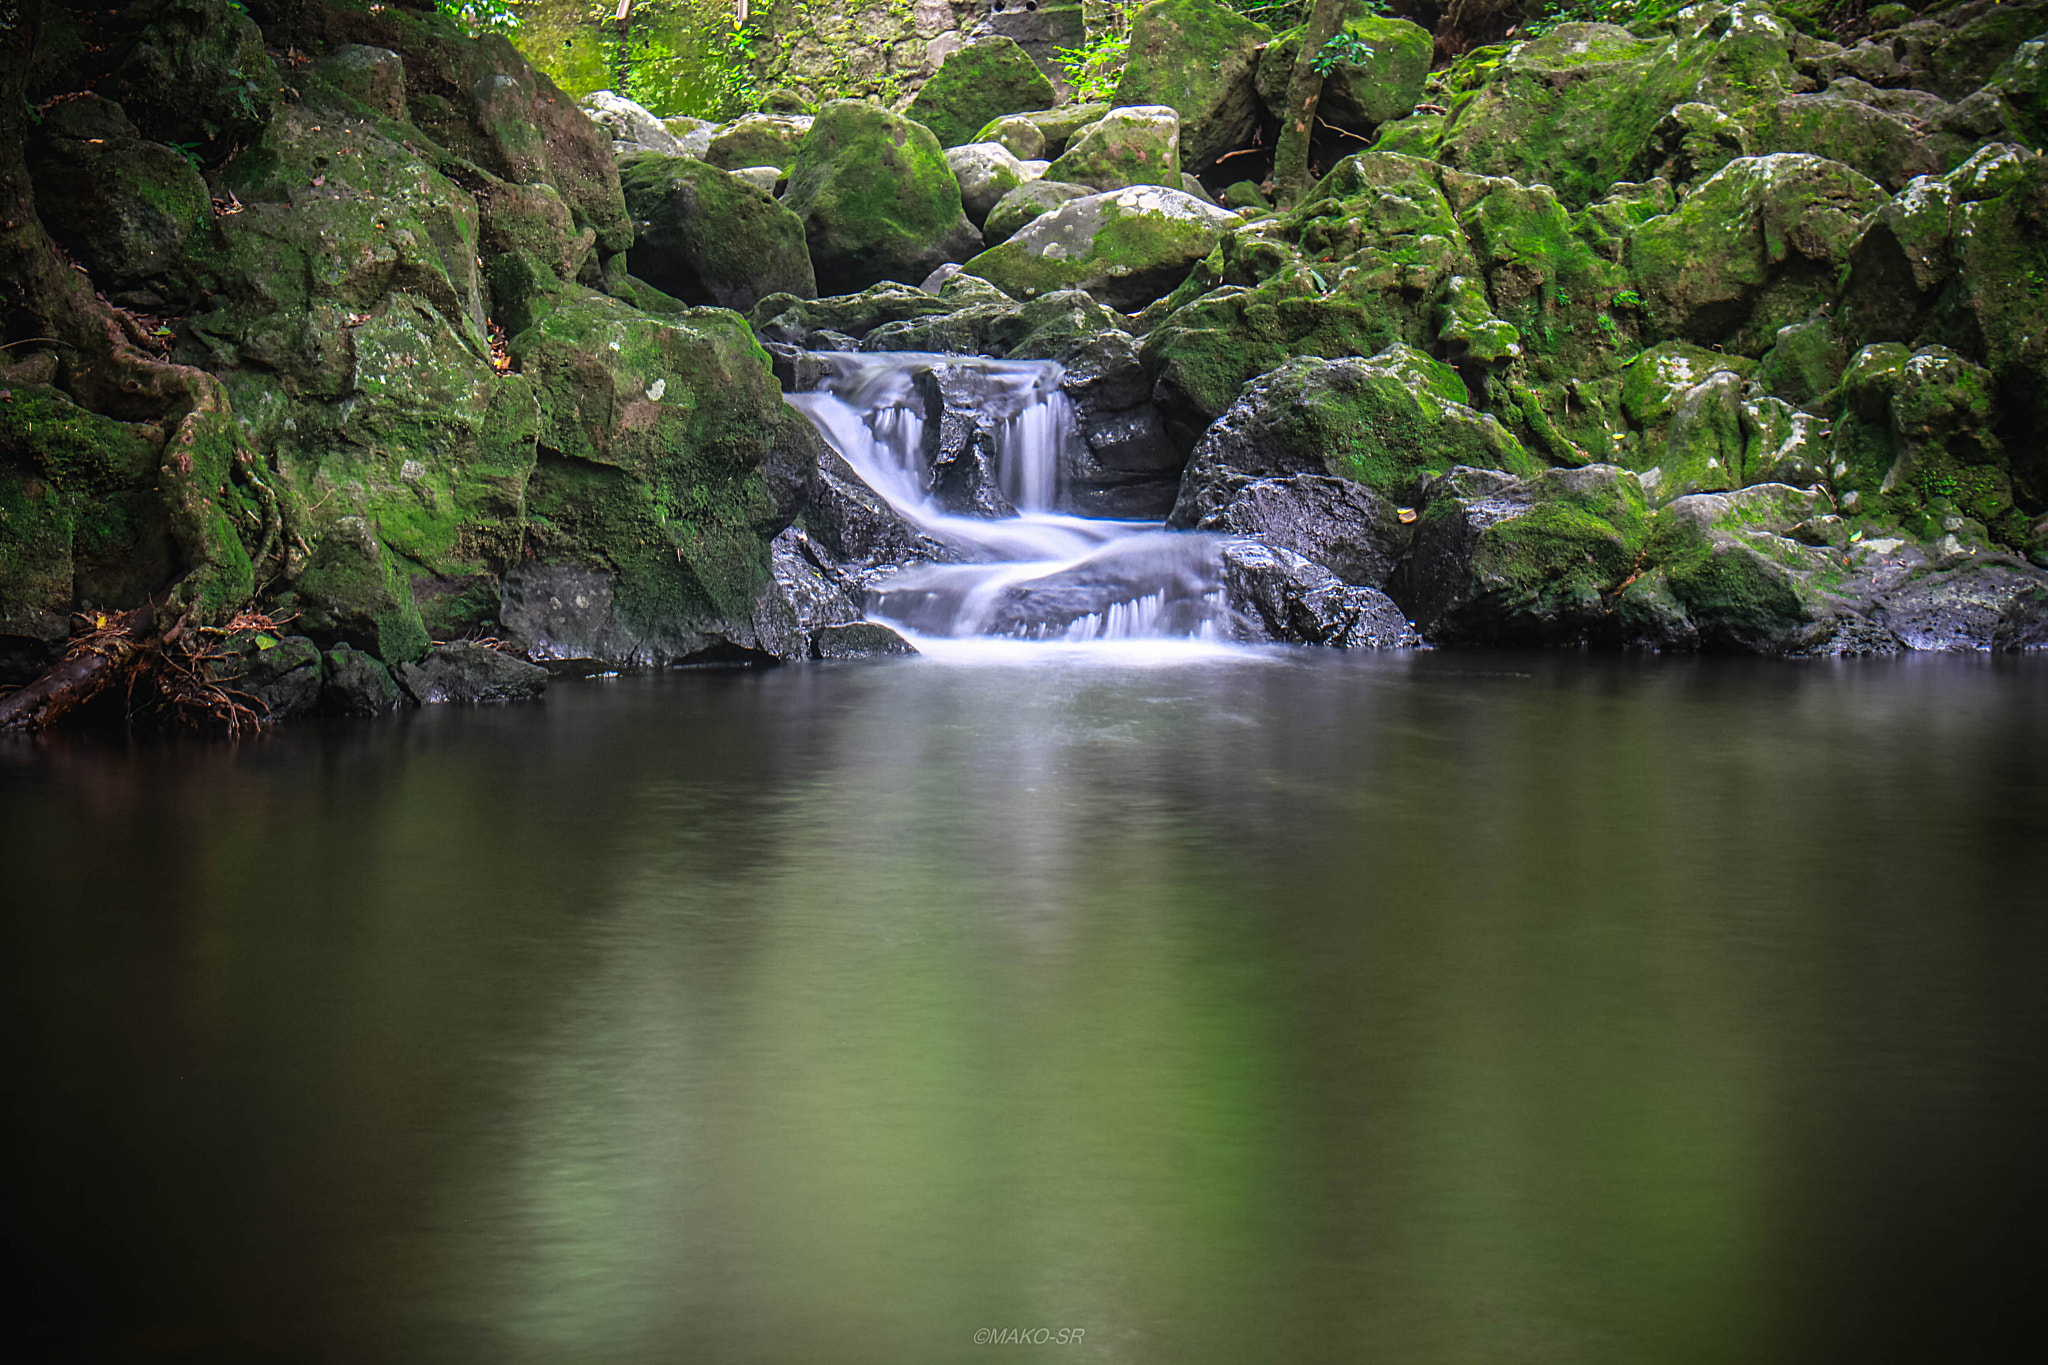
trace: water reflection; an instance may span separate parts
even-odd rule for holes
[[[393,725],[314,727],[242,747],[49,742],[0,750],[0,826],[8,837],[7,1018],[17,1045],[9,1230],[35,1262],[29,1321],[88,1352],[227,1358],[959,1361],[978,1326],[1085,1327],[1075,1360],[1687,1361],[1921,1358],[1985,1350],[2036,1313],[2024,1237],[2043,1213],[2039,863],[2048,736],[2040,666],[1944,659],[1815,666],[1441,654],[1352,657],[1279,653],[1136,662],[896,664],[635,679],[559,689],[543,708],[427,712]]]

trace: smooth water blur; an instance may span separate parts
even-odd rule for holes
[[[1080,1361],[1682,1362],[1987,1359],[2039,1325],[2045,1112],[2048,669],[2039,661],[1931,658],[1801,665],[1486,654],[1253,654],[1162,643],[1117,654],[984,643],[931,659],[564,684],[540,707],[426,710],[399,722],[302,724],[258,743],[119,745],[65,737],[0,747],[0,827],[6,842],[7,1206],[16,1340],[70,1345],[81,1359],[952,1362],[1025,1354]],[[1079,1346],[975,1346],[978,1328],[1084,1329]]]

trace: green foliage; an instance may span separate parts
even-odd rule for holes
[[[1374,55],[1375,48],[1340,28],[1318,51],[1310,63],[1317,74],[1327,76],[1341,64],[1362,65]]]
[[[1057,48],[1057,59],[1078,101],[1113,101],[1127,57],[1132,14],[1137,6],[1115,5],[1108,11],[1104,26],[1088,34],[1086,43],[1079,49]]]
[[[521,27],[520,15],[509,0],[438,0],[437,8],[442,15],[463,26],[473,38],[487,33],[496,33],[515,39]]]

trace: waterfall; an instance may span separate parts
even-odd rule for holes
[[[912,525],[955,550],[965,562],[911,565],[868,586],[867,616],[922,639],[984,637],[1079,643],[1103,640],[1230,639],[1216,536],[1163,530],[1158,523],[1080,517],[1060,512],[1062,478],[1082,440],[1056,362],[999,360],[910,352],[815,353],[824,375],[816,389],[787,395],[862,479]]]

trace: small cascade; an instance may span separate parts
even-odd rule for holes
[[[1060,513],[1062,476],[1081,440],[1056,362],[999,360],[906,352],[815,354],[824,375],[816,389],[787,395],[861,478],[912,525],[955,551],[960,562],[912,565],[868,585],[867,615],[915,636],[1079,642],[1148,639],[1229,639],[1217,537],[1163,530],[1158,524],[1082,517]]]

